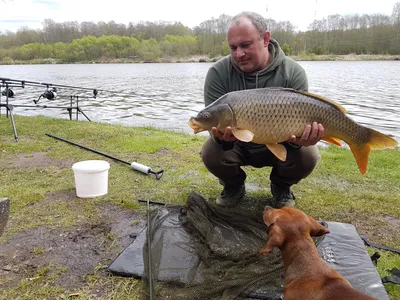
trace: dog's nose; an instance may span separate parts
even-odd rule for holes
[[[272,206],[266,205],[264,208],[264,210],[268,210],[274,208]]]

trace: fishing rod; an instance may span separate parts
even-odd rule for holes
[[[95,91],[100,92],[98,91],[110,92],[114,92],[116,91],[112,91],[94,88],[89,88],[76,86],[66,85],[57,84],[41,82],[32,81],[24,80],[19,80],[7,78],[4,78],[0,77],[0,81],[4,82],[3,83],[7,82],[14,83],[20,83],[22,88],[23,88],[27,85],[43,86],[50,87],[54,87],[67,88],[84,90]]]
[[[15,85],[17,83],[19,84],[18,87],[25,88],[25,86],[44,86],[48,88],[50,87],[59,88],[65,88],[92,91],[94,96],[95,98],[99,92],[115,93],[125,95],[130,95],[135,94],[135,92],[129,93],[125,93],[103,89],[93,88],[82,87],[78,86],[66,85],[57,84],[42,82],[24,80],[20,80],[7,78],[0,77],[0,80],[4,86],[6,83]]]
[[[23,80],[18,81],[10,79],[10,81],[8,81],[9,79],[4,78],[0,78],[1,84],[3,87],[7,86],[10,88],[17,88],[36,87],[40,87],[45,86],[48,90],[48,88],[52,88],[56,89],[57,87],[60,88],[69,88],[73,89],[93,91],[94,90],[99,91],[99,89],[82,87],[71,86],[47,83],[31,82],[27,82]]]
[[[93,95],[93,98],[96,98],[99,92],[104,92],[114,94],[120,94],[129,96],[138,95],[136,92],[129,93],[125,93],[103,89],[82,87],[78,86],[57,84],[26,80],[13,79],[4,77],[0,77],[0,117],[3,106],[6,110],[6,117],[11,116],[11,123],[13,128],[15,141],[19,141],[13,116],[13,109],[18,107],[33,108],[66,108],[68,111],[70,120],[72,120],[72,110],[76,108],[76,121],[80,112],[89,121],[91,121],[87,115],[82,110],[79,106],[79,99],[89,99],[89,95],[70,95],[70,107],[59,106],[38,105],[40,99],[54,100],[58,97],[59,99],[61,95],[58,95],[58,89],[73,89],[82,91],[83,92],[74,94],[82,94],[86,91],[92,91]],[[24,88],[27,86],[38,88],[45,85],[45,91],[40,94],[38,98],[33,100],[35,106],[31,105],[13,105],[9,103],[9,99],[16,98],[14,91],[10,88]],[[5,103],[2,103],[2,97],[5,97]],[[73,99],[76,103],[76,106],[73,106]],[[67,98],[64,95],[60,98]]]
[[[144,165],[136,162],[131,162],[125,161],[105,153],[86,147],[59,137],[49,134],[46,133],[46,135],[53,138],[70,144],[95,153],[109,158],[126,164],[130,165],[132,169],[136,170],[145,174],[154,174],[157,180],[161,179],[162,176],[164,172],[163,170],[157,172],[153,171],[150,167]]]

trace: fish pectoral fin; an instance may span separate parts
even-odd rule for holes
[[[280,144],[266,144],[266,146],[278,159],[282,161],[286,161],[287,155],[287,151],[284,145]]]
[[[245,142],[250,142],[253,140],[254,134],[252,131],[243,129],[243,130],[235,128],[232,128],[232,132],[235,137],[239,140]]]
[[[340,139],[332,137],[323,137],[322,140],[323,140],[330,143],[334,144],[338,146],[342,146]]]

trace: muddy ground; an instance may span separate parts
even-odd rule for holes
[[[89,220],[78,220],[76,226],[68,230],[58,227],[40,227],[21,231],[7,238],[0,246],[0,290],[15,287],[25,280],[35,280],[38,270],[51,266],[49,272],[59,275],[56,284],[65,288],[70,291],[76,290],[87,283],[85,277],[94,273],[97,268],[96,275],[105,276],[111,276],[106,267],[133,241],[135,236],[145,227],[145,220],[144,215],[109,204],[103,204],[97,207],[100,221],[94,223]],[[72,162],[67,160],[61,161],[50,158],[43,153],[35,153],[28,155],[14,155],[11,161],[9,156],[6,160],[0,158],[0,166],[7,169],[44,168],[55,166],[62,168],[71,168]],[[49,193],[46,198],[34,205],[42,205],[49,201],[71,201],[76,198],[75,191],[65,192]],[[6,229],[12,226],[12,216],[10,216]]]
[[[15,287],[25,280],[35,280],[39,269],[51,266],[49,272],[57,275],[56,284],[71,292],[76,291],[87,285],[87,277],[94,274],[105,278],[111,275],[107,268],[128,245],[133,241],[135,236],[144,228],[146,223],[144,214],[109,204],[100,204],[97,208],[99,217],[97,222],[86,219],[78,220],[77,225],[69,229],[48,226],[24,230],[8,237],[0,245],[0,289],[7,289]],[[378,227],[371,224],[371,220],[353,213],[337,216],[338,221],[349,222],[356,220],[356,224],[359,234],[368,237],[371,241],[384,242],[388,237],[396,236],[400,223],[400,219],[392,217],[382,217],[387,225]],[[71,168],[73,160],[59,160],[48,157],[45,153],[40,152],[27,155],[23,154],[9,156],[5,159],[0,159],[0,167],[4,169],[24,169],[58,167],[56,168]],[[46,207],[46,203],[58,201],[73,201],[76,197],[75,191],[65,191],[49,194],[35,205]],[[6,229],[13,227],[13,220],[11,215]],[[101,294],[101,289],[96,292]]]

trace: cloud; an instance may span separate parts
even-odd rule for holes
[[[6,25],[17,24],[18,19],[24,21],[21,26],[28,24],[40,29],[42,20],[50,18],[57,22],[76,21],[81,22],[88,21],[97,22],[102,21],[107,22],[112,21],[125,24],[130,22],[137,23],[141,21],[161,21],[180,22],[184,25],[192,28],[207,20],[218,17],[223,14],[232,16],[245,10],[258,12],[265,17],[271,18],[277,21],[289,21],[300,30],[305,30],[316,19],[321,19],[330,15],[338,14],[342,15],[349,14],[368,14],[379,13],[390,15],[394,5],[398,0],[367,1],[363,0],[338,0],[334,1],[320,0],[306,0],[300,1],[296,0],[276,1],[253,0],[245,1],[236,5],[232,5],[232,0],[204,0],[195,2],[176,0],[158,0],[138,1],[116,0],[110,1],[86,0],[0,0],[0,10],[2,14],[2,19],[7,19],[7,22],[0,22],[0,30],[13,30]],[[16,22],[8,22],[12,19]],[[41,19],[41,21],[32,21]]]
[[[59,9],[61,7],[60,2],[61,1],[55,0],[33,0],[32,3],[34,5],[38,4],[39,5],[45,6],[46,8],[53,9]]]
[[[30,23],[41,22],[41,20],[24,19],[14,19],[12,20],[0,20],[0,23]]]

